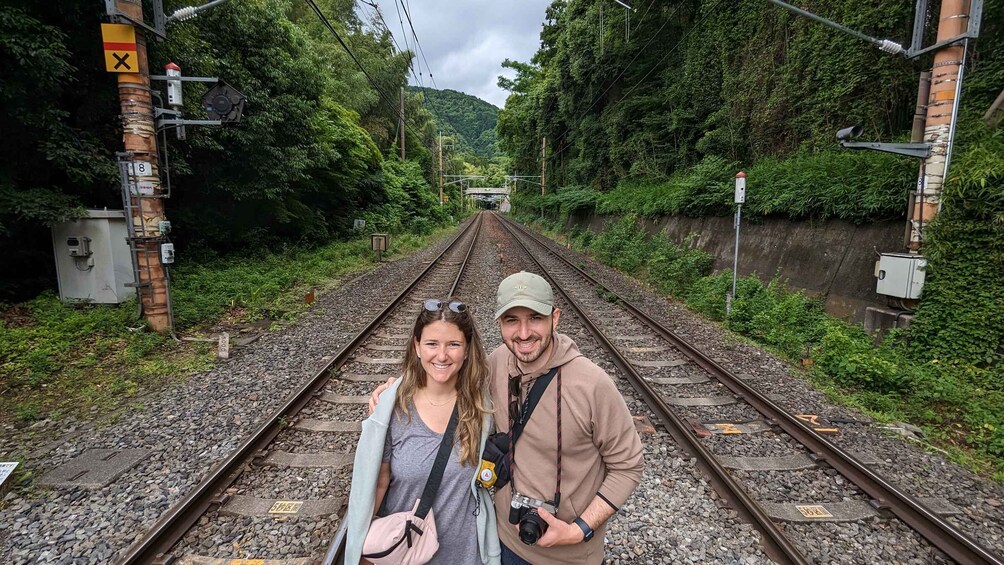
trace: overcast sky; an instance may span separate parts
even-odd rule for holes
[[[434,87],[429,77],[430,68],[437,88],[455,90],[472,95],[500,107],[504,105],[507,93],[497,87],[497,77],[501,74],[512,77],[514,73],[507,68],[504,73],[500,63],[507,58],[527,63],[539,46],[539,34],[545,11],[551,0],[405,0],[421,47],[421,53],[416,49],[407,19],[401,14],[407,34],[403,34],[394,0],[375,0],[398,44],[406,50],[405,41],[418,55],[415,64],[416,73],[421,68],[421,84],[427,87]],[[360,2],[358,10],[364,19],[374,12],[372,8]],[[409,84],[420,85],[416,77],[409,77]]]

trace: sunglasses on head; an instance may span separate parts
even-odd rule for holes
[[[467,309],[467,305],[459,300],[455,300],[445,304],[443,301],[435,299],[428,299],[423,304],[425,310],[432,312],[440,311],[445,305],[452,311],[456,313],[464,313]]]
[[[511,398],[515,398],[509,402],[509,416],[512,421],[515,422],[520,420],[521,377],[517,375],[509,378],[508,385],[508,391]]]

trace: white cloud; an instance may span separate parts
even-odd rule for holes
[[[539,32],[549,0],[496,1],[480,0],[459,1],[439,0],[405,0],[425,58],[419,53],[416,62],[416,71],[421,69],[423,85],[433,87],[429,71],[439,89],[451,89],[471,94],[500,107],[504,104],[507,93],[496,86],[498,75],[512,76],[510,71],[503,72],[501,64],[505,58],[527,62],[539,48]],[[393,0],[377,0],[385,19],[400,46],[405,49],[405,41],[417,52],[408,22],[404,20],[407,37],[403,34]],[[371,10],[366,6],[361,13],[366,14]],[[418,84],[413,76],[409,83]]]

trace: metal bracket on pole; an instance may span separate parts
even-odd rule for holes
[[[915,17],[913,41],[910,48],[906,53],[907,59],[913,59],[940,48],[969,39],[977,40],[980,31],[984,0],[971,0],[967,31],[959,35],[936,43],[924,48],[919,48],[923,32],[923,23],[927,10],[927,0],[918,0]]]
[[[908,59],[913,59],[921,56],[925,54],[942,48],[952,44],[961,42],[967,39],[975,39],[977,36],[969,32],[963,34],[938,42],[927,47],[916,51],[910,51],[905,54]]]
[[[217,77],[190,77],[186,76],[176,77],[170,77],[163,75],[150,75],[150,80],[160,81],[175,80],[173,81],[192,82],[217,83],[221,80]]]
[[[899,155],[924,159],[931,155],[931,145],[927,143],[884,143],[862,142],[841,142],[840,145],[845,148],[852,149],[865,149],[891,153]]]
[[[106,13],[110,18],[112,22],[120,23],[124,20],[149,32],[156,36],[161,41],[166,40],[167,36],[166,31],[166,17],[163,8],[163,0],[151,0],[153,9],[154,24],[152,27],[144,21],[137,20],[119,10],[116,5],[116,0],[105,0],[105,5]]]
[[[198,125],[203,126],[219,126],[223,124],[223,122],[219,120],[200,120],[178,119],[161,119],[156,121],[158,131],[166,126]]]

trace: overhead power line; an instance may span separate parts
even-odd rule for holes
[[[365,67],[350,48],[341,37],[325,15],[313,0],[305,0],[319,18],[324,26],[328,29],[353,60],[356,65],[368,80],[371,85],[385,102],[395,107],[396,103],[370,74]],[[416,132],[409,126],[404,118],[403,111],[398,111],[397,114],[406,129],[412,133],[429,151],[433,151],[432,147],[424,143],[420,134]]]
[[[407,50],[411,51],[410,45],[408,39],[407,31],[404,26],[404,22],[401,14],[401,10],[399,5],[398,0],[394,0],[394,4],[399,18],[399,23],[401,27],[403,39]],[[421,79],[415,74],[414,63],[414,59],[409,59],[409,68],[421,86]]]
[[[408,7],[404,4],[404,0],[402,0],[402,6],[410,28],[411,28],[415,43],[422,59],[425,63],[426,68],[428,71],[434,87],[438,90],[438,85],[436,85],[432,72],[424,53],[424,49],[422,47],[413,24]]]

